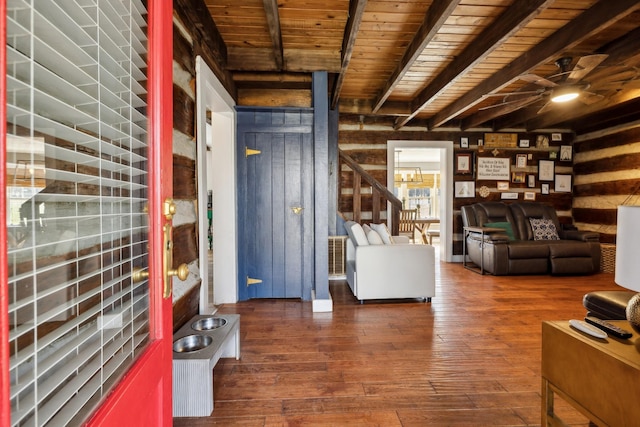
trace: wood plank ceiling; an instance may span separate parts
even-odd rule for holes
[[[405,126],[423,126],[428,129],[449,128],[464,130],[474,128],[539,130],[544,129],[568,129],[586,131],[600,123],[613,124],[622,118],[626,121],[640,119],[640,0],[426,0],[420,1],[342,0],[177,0],[184,7],[193,9],[192,16],[205,22],[216,33],[209,38],[215,52],[239,91],[250,88],[308,90],[311,71],[329,71],[331,86],[330,100],[332,107],[339,109],[342,118],[357,121],[393,124],[396,129]],[[579,99],[563,104],[549,103],[551,92],[572,83],[581,90]],[[565,57],[572,58],[563,69],[555,61]],[[211,16],[203,16],[206,7]]]

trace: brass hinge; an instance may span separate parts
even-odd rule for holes
[[[254,155],[261,154],[261,151],[256,149],[252,149],[247,147],[245,147],[245,157],[250,157],[248,156]]]
[[[262,280],[260,279],[251,278],[247,276],[246,283],[247,287],[251,285],[262,283]]]

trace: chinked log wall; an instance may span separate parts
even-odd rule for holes
[[[617,206],[622,205],[640,205],[640,125],[637,126],[592,133],[578,136],[575,141],[574,169],[575,177],[573,208],[574,218],[580,228],[592,230],[600,233],[602,242],[615,243],[617,215]]]
[[[338,136],[340,149],[352,158],[381,183],[387,183],[387,140],[454,141],[454,155],[460,151],[473,152],[476,165],[478,157],[494,157],[493,149],[484,149],[478,146],[478,140],[484,139],[484,132],[419,131],[415,130],[387,130],[379,126],[374,129],[368,129],[366,125],[361,130],[357,124],[341,122]],[[572,193],[559,193],[554,190],[554,182],[550,182],[550,194],[542,195],[537,173],[539,160],[548,160],[555,152],[555,173],[571,175],[573,171],[572,162],[560,162],[558,153],[561,145],[572,145],[573,134],[562,134],[562,141],[551,141],[550,133],[518,133],[518,139],[530,140],[530,148],[499,148],[494,156],[503,158],[507,157],[511,159],[511,171],[518,171],[535,176],[535,187],[528,188],[527,180],[523,183],[509,183],[509,192],[517,192],[519,201],[523,201],[525,191],[535,192],[535,200],[552,205],[558,212],[561,222],[572,223]],[[475,181],[476,196],[472,198],[453,198],[453,255],[462,255],[462,223],[459,209],[464,205],[485,201],[500,201],[502,191],[497,191],[497,181],[476,180],[474,175],[454,175],[454,181]],[[353,212],[353,173],[344,166],[340,172],[340,190],[338,206],[341,212]],[[363,193],[362,208],[362,222],[369,222],[372,217],[372,197]],[[523,168],[515,168],[516,154],[531,154],[531,159],[527,160],[527,166]],[[536,148],[537,135],[545,135],[549,138],[548,147]],[[491,192],[484,198],[478,195],[478,191],[481,186],[487,186]],[[469,149],[460,149],[460,140],[463,136],[469,139]]]
[[[197,225],[196,142],[195,131],[195,54],[194,37],[186,28],[194,28],[181,22],[174,14],[173,49],[173,128],[173,193],[178,209],[173,221],[174,258],[174,268],[182,263],[193,264],[198,262]],[[174,331],[178,329],[189,319],[198,314],[199,302],[200,280],[191,278],[186,282],[174,281],[173,318]],[[188,19],[182,15],[183,19]]]

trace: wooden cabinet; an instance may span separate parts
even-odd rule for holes
[[[605,339],[597,339],[572,328],[566,320],[542,323],[542,426],[562,425],[554,411],[554,395],[559,396],[600,427],[609,426],[628,426],[637,425],[640,418],[640,336],[635,330],[632,338],[625,340],[609,337]],[[610,321],[623,329],[633,330],[627,321]]]

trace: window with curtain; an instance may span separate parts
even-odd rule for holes
[[[77,425],[88,416],[149,342],[148,281],[133,281],[132,271],[147,264],[146,163],[147,143],[146,94],[146,10],[141,0],[7,0],[7,215],[8,221],[11,425]]]

